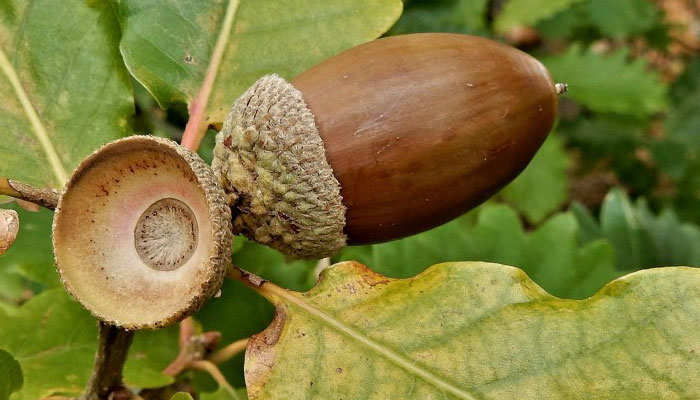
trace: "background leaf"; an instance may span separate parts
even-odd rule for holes
[[[2,123],[3,139],[0,143],[0,176],[10,177],[34,185],[61,188],[68,175],[81,160],[103,143],[129,133],[130,127],[129,119],[133,112],[133,101],[127,72],[123,65],[118,50],[119,30],[110,3],[73,0],[57,2],[49,0],[9,0],[0,4],[0,93],[4,94],[0,100],[0,119]]]
[[[653,1],[645,0],[617,0],[613,1],[605,0],[587,0],[590,15],[590,19],[600,30],[602,34],[615,38],[622,38],[631,36],[642,33],[651,29],[658,23],[658,9]]]
[[[653,214],[644,200],[640,198],[634,206],[628,197],[621,190],[613,190],[606,197],[601,211],[599,224],[585,208],[578,206],[573,210],[581,224],[587,226],[586,233],[581,237],[584,241],[605,238],[615,249],[617,269],[627,270],[670,265],[700,266],[700,248],[695,244],[700,243],[700,227],[680,221],[672,210],[666,210],[658,216]]]
[[[0,259],[0,271],[11,271],[24,278],[41,285],[33,289],[58,286],[60,283],[56,269],[55,270],[51,238],[51,228],[53,216],[53,212],[42,208],[37,212],[30,212],[16,205],[11,207],[7,207],[17,211],[20,218],[20,230],[16,240],[11,247]]]
[[[542,62],[548,67],[556,82],[568,82],[570,91],[566,94],[594,111],[618,113],[643,117],[663,110],[667,107],[666,89],[657,76],[648,70],[643,60],[628,61],[628,51],[621,49],[605,56],[588,51],[581,51],[579,46],[572,46],[562,55],[543,58]]]
[[[184,392],[178,392],[169,399],[172,400],[193,400],[192,396],[188,393]]]
[[[30,399],[34,400],[58,393],[76,395],[82,392],[92,369],[97,341],[97,321],[61,288],[46,291],[30,300],[20,308],[17,314],[11,316],[0,311],[0,347],[11,352],[19,362],[24,373],[25,384],[22,390],[13,396],[14,400]],[[151,332],[137,332],[124,373],[126,383],[142,387],[148,387],[170,383],[172,379],[163,376],[160,372],[177,354],[177,327]]]
[[[220,387],[217,391],[213,392],[205,392],[201,394],[200,398],[203,400],[235,400],[230,393],[228,393],[225,389]],[[247,393],[245,389],[237,389],[236,392],[240,399],[247,399]]]
[[[45,292],[29,300],[20,310],[16,316],[11,317],[0,315],[0,347],[9,350],[19,362],[24,373],[25,384],[23,390],[13,396],[15,400],[26,399],[34,400],[45,397],[57,392],[69,394],[79,394],[83,389],[89,375],[94,357],[97,333],[95,320],[76,303],[61,289],[53,289]]]
[[[424,32],[449,32],[485,35],[488,31],[486,20],[488,5],[488,0],[413,0],[406,4],[402,16],[388,33],[394,35]]]
[[[505,4],[495,23],[496,29],[501,32],[513,27],[520,26],[532,26],[539,22],[548,18],[568,8],[581,0],[508,0]]]
[[[450,263],[433,266],[414,279],[394,280],[376,274],[358,263],[343,263],[325,271],[317,287],[304,294],[262,287],[276,301],[278,309],[274,324],[253,340],[247,356],[246,377],[250,398],[331,398],[342,392],[344,397],[368,399],[403,398],[575,399],[615,397],[620,398],[692,398],[700,395],[697,371],[700,363],[696,354],[700,341],[697,335],[686,327],[700,325],[700,269],[670,268],[638,272],[611,283],[590,299],[578,301],[558,299],[547,294],[515,268],[483,263]]]
[[[469,215],[427,232],[392,242],[370,246],[361,249],[351,248],[341,253],[337,260],[357,260],[372,265],[377,272],[392,277],[410,277],[422,271],[431,264],[464,260],[476,260],[515,265],[522,269],[536,282],[551,293],[561,297],[582,298],[589,296],[611,280],[623,274],[615,269],[613,249],[604,241],[596,241],[582,247],[579,237],[579,227],[574,215],[570,213],[557,214],[546,221],[531,233],[526,233],[515,211],[503,205],[486,205],[476,211],[477,220],[472,223],[473,216]]]
[[[531,223],[538,223],[542,221],[550,214],[559,209],[566,200],[568,195],[568,180],[566,174],[569,163],[568,157],[564,150],[561,140],[555,134],[550,134],[527,168],[511,183],[501,191],[500,196],[525,216]]]
[[[664,201],[668,205],[674,206],[678,214],[700,225],[700,193],[700,158],[700,115],[697,111],[700,107],[700,60],[694,59],[688,65],[685,72],[671,88],[671,106],[667,117],[664,122],[664,126],[667,136],[664,140],[658,141],[651,147],[656,161],[661,169],[673,179],[676,186],[675,193]]]
[[[129,355],[123,373],[125,382],[132,386],[142,388],[153,388],[168,385],[175,380],[171,377],[161,373],[178,355],[178,343],[179,327],[178,324],[153,331],[138,331],[129,350]]]
[[[8,400],[11,394],[21,389],[23,385],[23,379],[21,367],[15,358],[11,354],[4,350],[0,349],[0,400]]]
[[[133,76],[149,90],[163,107],[179,102],[189,103],[195,96],[203,80],[215,42],[220,34],[230,34],[208,108],[208,123],[221,123],[233,102],[243,90],[264,74],[275,73],[290,78],[337,52],[377,37],[387,30],[399,16],[402,2],[395,0],[339,0],[331,2],[323,0],[296,0],[240,1],[231,32],[220,32],[226,9],[232,2],[211,0],[188,3],[171,0],[118,0],[119,16],[123,31],[121,49],[125,62]]]

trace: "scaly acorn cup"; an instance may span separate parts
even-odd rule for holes
[[[220,177],[234,210],[233,231],[271,246],[288,255],[301,258],[326,257],[347,244],[375,243],[410,235],[444,223],[483,202],[519,174],[531,160],[552,127],[557,108],[557,88],[543,64],[525,53],[492,40],[457,34],[415,34],[381,39],[350,49],[315,66],[289,83],[274,74],[261,78],[235,102],[217,139],[212,167]]]
[[[209,166],[194,153],[168,140],[150,136],[133,136],[106,144],[81,163],[66,185],[55,212],[53,227],[53,244],[57,267],[66,289],[94,315],[105,322],[128,329],[152,329],[176,322],[197,310],[220,289],[231,254],[231,216],[224,192]]]

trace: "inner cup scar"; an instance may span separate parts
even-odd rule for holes
[[[151,268],[161,271],[172,271],[182,266],[189,260],[196,249],[198,240],[198,227],[196,217],[192,211],[186,204],[179,200],[171,198],[165,198],[155,202],[142,213],[134,229],[134,240],[136,251],[143,262]]]

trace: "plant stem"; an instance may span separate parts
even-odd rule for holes
[[[201,360],[207,357],[218,344],[221,336],[220,332],[206,332],[196,335],[196,327],[192,317],[189,317],[180,322],[179,345],[180,350],[176,359],[163,370],[163,374],[175,377],[190,367],[194,361]]]
[[[232,265],[228,267],[227,276],[232,279],[238,280],[257,292],[274,304],[277,304],[277,300],[267,289],[268,284],[272,284],[261,278],[256,275]]]
[[[107,399],[112,390],[122,385],[122,370],[127,358],[128,351],[134,336],[134,331],[130,331],[98,321],[98,348],[94,364],[93,371],[87,386],[85,394],[81,398],[81,400],[100,400]]]
[[[0,178],[0,195],[5,195],[29,202],[39,205],[51,210],[55,210],[60,196],[54,190],[47,188],[38,188],[13,180],[5,178]]]
[[[186,346],[192,336],[194,336],[196,329],[194,321],[192,317],[188,317],[180,322],[179,327],[179,340],[178,338],[179,347],[182,348]]]
[[[231,343],[225,347],[212,354],[208,359],[215,364],[220,364],[229,360],[247,349],[249,338],[244,338]]]
[[[233,24],[234,17],[239,4],[239,0],[230,0],[227,8],[225,17],[209,62],[203,83],[196,97],[191,103],[189,107],[190,117],[186,126],[181,144],[193,151],[197,151],[206,132],[207,128],[205,124],[205,114],[209,100],[223,56],[227,44],[230,37]]]
[[[210,361],[206,360],[200,360],[192,362],[192,368],[204,371],[210,374],[215,381],[222,387],[226,390],[231,397],[236,400],[241,400],[239,395],[236,392],[234,388],[230,385],[216,365]]]

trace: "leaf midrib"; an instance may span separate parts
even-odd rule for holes
[[[21,105],[24,112],[32,127],[32,131],[39,142],[46,156],[57,183],[60,188],[68,179],[68,175],[48,134],[32,103],[23,87],[13,66],[5,55],[4,51],[0,47],[0,68],[12,86],[15,94]]]

